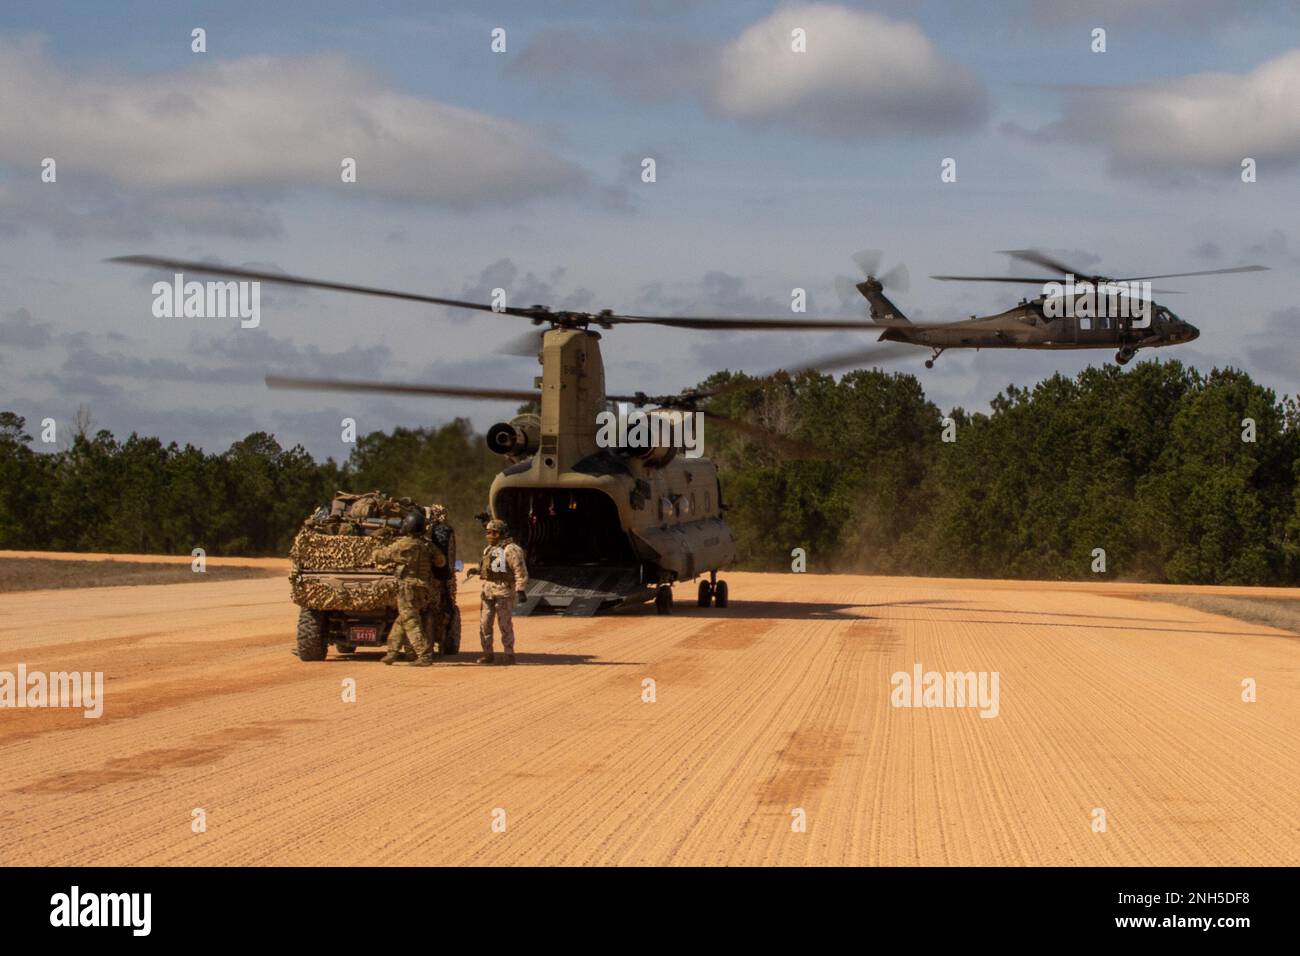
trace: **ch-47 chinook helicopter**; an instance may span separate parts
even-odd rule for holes
[[[697,406],[707,398],[754,384],[752,380],[677,395],[607,394],[598,330],[630,325],[654,325],[691,329],[843,331],[876,327],[873,321],[847,319],[795,319],[698,318],[553,311],[543,306],[505,307],[165,258],[129,255],[112,261],[151,268],[370,295],[504,314],[547,326],[538,347],[536,331],[528,336],[543,369],[532,390],[491,389],[467,386],[268,377],[266,385],[275,388],[371,392],[540,403],[540,414],[525,414],[493,426],[486,435],[488,447],[509,462],[493,481],[489,495],[492,516],[505,520],[527,554],[530,576],[527,599],[514,613],[527,615],[544,608],[579,617],[653,599],[659,614],[671,611],[673,584],[708,575],[698,584],[697,605],[726,608],[729,600],[727,583],[717,573],[735,560],[735,540],[723,517],[724,504],[716,466],[709,459],[679,456],[677,447],[602,447],[598,440],[598,414],[618,403],[670,412],[700,412],[709,424],[735,431],[776,448],[785,457],[829,457],[801,442]]]
[[[1200,331],[1167,308],[1143,296],[1154,293],[1177,294],[1174,290],[1150,289],[1146,280],[1263,271],[1268,268],[1260,265],[1119,279],[1087,274],[1035,249],[1007,250],[1005,254],[1060,274],[1056,278],[932,275],[936,280],[1028,284],[1044,286],[1044,293],[997,314],[943,323],[911,323],[884,293],[885,287],[906,288],[906,267],[898,266],[878,278],[879,252],[865,251],[854,257],[866,275],[866,281],[836,280],[842,294],[855,288],[870,304],[869,315],[883,330],[878,340],[930,347],[933,355],[924,363],[929,369],[944,350],[961,348],[1070,349],[1117,349],[1114,360],[1121,365],[1130,361],[1138,350],[1188,342],[1197,338]]]

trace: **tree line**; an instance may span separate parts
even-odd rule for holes
[[[1300,408],[1233,368],[1203,374],[1176,361],[1147,361],[1125,370],[1113,365],[1087,368],[1072,378],[1058,373],[1029,388],[1010,386],[993,399],[989,413],[939,412],[912,375],[857,370],[837,382],[824,375],[804,375],[759,389],[720,396],[719,412],[771,423],[794,421],[793,434],[844,457],[822,461],[785,461],[747,440],[711,434],[711,447],[729,478],[729,521],[736,530],[745,567],[788,570],[792,547],[805,547],[809,569],[907,574],[1062,579],[1110,578],[1181,583],[1300,584]]]
[[[347,462],[317,462],[299,445],[285,450],[270,433],[255,432],[218,454],[134,434],[121,442],[106,430],[78,430],[66,449],[50,453],[36,452],[24,418],[11,412],[0,412],[0,549],[185,554],[200,546],[208,555],[285,555],[302,521],[337,490],[378,490],[424,503],[438,501],[448,505],[453,523],[466,524],[481,507],[499,462],[465,419],[433,429],[402,429],[360,437]]]
[[[710,426],[706,450],[720,465],[728,521],[736,534],[743,568],[788,571],[794,548],[803,548],[809,571],[1064,579],[1111,578],[1182,583],[1300,584],[1300,407],[1231,368],[1203,374],[1176,361],[1147,361],[1126,370],[1108,365],[1001,391],[986,413],[940,412],[913,375],[861,369],[839,378],[809,373],[753,384],[711,399],[711,409],[766,426],[826,451],[824,459],[794,460],[748,437]],[[122,442],[106,431],[79,430],[65,450],[37,452],[20,415],[0,415],[0,548],[186,554],[198,546],[215,555],[283,555],[303,518],[338,489],[373,490],[445,504],[462,535],[472,537],[492,479],[502,464],[465,419],[435,427],[375,432],[360,438],[345,463],[315,461],[301,446],[285,449],[269,434],[255,432],[218,454],[132,434]],[[701,384],[706,387],[746,377],[721,372]]]

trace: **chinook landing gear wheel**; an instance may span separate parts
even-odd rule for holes
[[[673,599],[672,590],[670,586],[666,585],[660,585],[656,591],[655,602],[656,612],[661,615],[671,614]]]
[[[709,607],[713,594],[713,589],[708,581],[700,581],[698,588],[697,606],[702,607]]]
[[[724,580],[718,580],[713,588],[714,605],[719,608],[724,608],[728,607],[729,595],[727,582]]]
[[[1114,358],[1117,364],[1123,365],[1128,363],[1136,354],[1136,350],[1125,348],[1117,351]]]
[[[297,630],[297,654],[301,661],[324,661],[327,654],[327,623],[325,614],[303,608],[300,612]]]

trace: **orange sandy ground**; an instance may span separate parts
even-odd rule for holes
[[[521,665],[511,669],[474,666],[477,595],[464,588],[465,654],[431,669],[379,666],[377,653],[307,665],[290,654],[297,611],[281,578],[0,594],[0,670],[101,670],[106,677],[104,717],[88,721],[79,710],[0,709],[0,864],[82,864],[1300,864],[1300,639],[1282,631],[1136,597],[1175,589],[1154,586],[739,573],[730,576],[731,609],[697,609],[686,586],[670,618],[646,609],[589,619],[539,618],[517,622]],[[1000,714],[984,720],[972,709],[909,709],[890,706],[890,677],[919,661],[926,670],[999,672]],[[1299,597],[1300,589],[1197,588],[1188,592]],[[1241,701],[1244,678],[1257,681],[1258,702]],[[1092,831],[1094,807],[1106,811],[1106,832]],[[196,807],[205,812],[207,832],[191,832]],[[646,679],[655,681],[656,702],[642,702]],[[797,809],[806,814],[806,833],[791,830]],[[356,703],[342,700],[347,681],[356,681]],[[505,833],[491,828],[497,810],[505,810]]]

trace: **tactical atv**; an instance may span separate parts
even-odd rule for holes
[[[414,506],[407,498],[396,501],[374,492],[362,495],[341,493],[305,521],[290,550],[292,600],[301,607],[297,628],[296,655],[303,661],[324,661],[331,643],[340,654],[351,654],[360,648],[384,648],[397,613],[397,578],[391,569],[377,567],[373,556],[377,548],[394,540],[402,513]],[[424,610],[424,632],[436,643],[435,652],[450,657],[460,652],[460,613],[455,604],[454,539],[433,529],[428,539],[432,547],[441,549],[448,560],[446,570],[434,569],[429,588],[442,591],[450,611],[441,641],[433,607]]]

